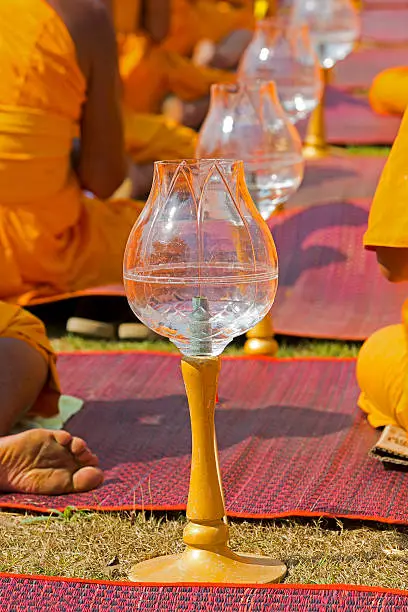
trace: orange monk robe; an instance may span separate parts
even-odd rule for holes
[[[31,314],[17,306],[0,302],[0,338],[14,338],[25,342],[35,349],[44,359],[48,365],[49,373],[47,382],[40,395],[33,406],[31,407],[27,416],[39,416],[49,418],[58,415],[58,402],[60,394],[58,377],[56,369],[56,358],[48,339],[43,325],[40,320]],[[15,384],[19,384],[18,380]]]
[[[158,44],[152,42],[144,32],[138,31],[137,24],[139,19],[140,7],[138,0],[115,0],[113,5],[118,44],[120,72],[123,84],[124,94],[124,104],[127,109],[137,113],[159,113],[165,97],[172,94],[184,101],[192,101],[208,94],[212,83],[223,81],[232,83],[236,77],[231,73],[210,68],[197,66],[188,59],[173,51],[166,48],[166,43]]]
[[[378,74],[374,79],[370,88],[369,95],[370,104],[373,110],[379,114],[392,115],[403,115],[408,105],[408,66],[402,66],[385,70]]]
[[[245,0],[234,2],[211,0],[172,0],[172,9],[170,31],[163,45],[166,49],[190,56],[199,42],[203,40],[210,40],[216,44],[233,32],[240,29],[252,29],[255,23],[254,10],[254,4],[252,0]]]
[[[142,207],[141,203],[126,201],[101,201],[84,196],[70,162],[73,138],[78,134],[78,125],[86,92],[86,83],[77,62],[75,46],[64,23],[47,3],[39,0],[1,0],[0,5],[0,24],[1,36],[0,57],[2,69],[0,86],[0,299],[26,304],[34,297],[76,291],[90,286],[121,282],[123,253],[129,233]]]
[[[124,120],[125,138],[127,151],[135,163],[148,163],[154,160],[185,159],[193,158],[195,154],[197,135],[193,130],[189,129],[162,115],[158,115],[134,113],[124,111]]]
[[[359,399],[359,405],[368,415],[369,422],[375,427],[395,424],[408,430],[408,301],[403,305],[402,324],[387,327],[376,332],[368,339],[361,349],[357,365],[357,376],[362,392]],[[408,248],[408,111],[404,118],[379,183],[370,213],[368,227],[364,237],[364,246],[369,249],[374,249],[379,246]]]

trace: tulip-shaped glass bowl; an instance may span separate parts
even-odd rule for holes
[[[154,331],[169,338],[180,350],[183,355],[181,367],[189,403],[192,431],[192,467],[187,509],[188,522],[183,539],[186,547],[183,553],[145,561],[132,569],[130,576],[134,581],[167,582],[277,582],[284,576],[286,569],[280,562],[261,557],[235,554],[228,546],[228,527],[224,519],[225,509],[215,441],[214,412],[221,352],[233,338],[244,333],[261,320],[271,308],[277,287],[278,272],[276,251],[270,231],[251,200],[245,181],[242,161],[214,160],[205,159],[179,162],[157,162],[150,196],[130,235],[125,254],[124,273],[126,291],[130,305],[137,316]]]
[[[311,42],[308,25],[304,23],[297,24],[288,18],[279,17],[266,19],[258,22],[251,42],[244,53],[239,66],[238,75],[240,81],[274,81],[281,104],[292,123],[296,122],[307,117],[317,105],[320,99],[322,91],[321,73],[318,59]]]
[[[303,152],[306,158],[312,159],[326,156],[330,151],[326,139],[324,113],[325,97],[327,86],[329,82],[329,72],[337,62],[346,58],[352,51],[360,33],[360,22],[358,13],[351,0],[294,0],[291,19],[296,26],[307,22],[309,29],[312,43],[319,60],[322,69],[323,91],[320,102],[311,117],[305,141],[305,147]]]
[[[200,132],[196,150],[197,158],[222,158],[235,156],[244,161],[246,182],[252,198],[263,218],[267,219],[295,193],[303,180],[304,166],[301,140],[297,131],[282,109],[274,82],[241,82],[237,84],[216,84],[211,87],[211,104],[208,114]]]

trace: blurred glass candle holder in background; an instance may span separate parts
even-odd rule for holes
[[[210,109],[200,132],[196,152],[197,158],[221,158],[236,157],[244,161],[246,182],[252,199],[265,220],[296,191],[301,183],[304,171],[301,140],[296,129],[289,121],[280,104],[274,82],[241,82],[236,84],[217,84],[212,86]]]
[[[304,23],[297,24],[287,17],[282,16],[263,20],[257,23],[254,35],[241,60],[238,72],[238,78],[240,82],[263,81],[274,81],[282,108],[293,123],[305,118],[312,112],[319,102],[322,91],[322,85],[319,61],[311,42],[308,25]]]

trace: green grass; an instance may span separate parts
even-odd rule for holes
[[[352,155],[371,156],[386,156],[390,153],[391,147],[389,146],[346,146],[347,153]]]
[[[52,517],[35,517],[0,512],[0,536],[2,544],[0,571],[98,579],[126,580],[131,566],[140,561],[164,554],[178,553],[183,549],[182,532],[186,522],[184,515],[163,515],[138,512],[126,513],[91,513],[71,512]],[[266,555],[284,561],[288,568],[287,583],[348,583],[408,589],[408,529],[378,524],[365,525],[358,522],[315,520],[291,520],[274,521],[230,521],[231,546],[236,551]]]
[[[125,341],[104,341],[92,340],[68,334],[52,338],[53,347],[58,351],[96,351],[100,350],[107,351],[121,351],[125,350],[144,351],[178,352],[175,346],[170,342],[164,339],[137,342]],[[277,336],[279,347],[279,357],[294,357],[298,356],[305,357],[313,356],[326,357],[353,357],[357,356],[361,343],[355,342],[349,342],[318,340],[310,340]],[[227,347],[225,354],[234,355],[244,355],[243,339],[239,339]]]

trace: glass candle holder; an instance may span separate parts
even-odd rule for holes
[[[254,205],[246,187],[242,161],[202,160],[188,162],[156,162],[152,190],[144,209],[131,233],[126,249],[124,271],[125,288],[131,308],[140,320],[157,333],[167,337],[187,356],[219,356],[230,341],[250,329],[269,311],[276,291],[278,272],[276,250],[270,232]]]
[[[257,23],[254,35],[241,60],[238,72],[239,81],[274,81],[282,107],[293,124],[305,118],[314,110],[320,100],[322,89],[321,73],[319,62],[311,42],[308,25],[304,23],[297,24],[287,18],[280,17],[262,20]]]
[[[209,158],[238,157],[244,161],[246,183],[252,198],[264,219],[272,215],[300,186],[304,171],[301,140],[296,129],[289,121],[280,104],[274,82],[243,82],[236,84],[214,84],[211,89],[211,102],[209,112],[200,132],[196,152],[198,158]]]
[[[181,367],[189,404],[192,433],[192,460],[187,512],[188,522],[183,535],[185,546],[183,553],[148,560],[133,567],[130,574],[131,581],[171,583],[178,582],[257,583],[278,582],[286,574],[286,567],[281,562],[257,556],[237,554],[230,549],[215,432],[214,416],[221,352],[234,337],[243,333],[261,320],[271,307],[277,287],[278,269],[276,249],[269,230],[253,203],[246,186],[242,161],[214,160],[203,159],[179,162],[157,162],[151,193],[144,210],[133,228],[126,249],[124,264],[125,287],[129,302],[137,317],[156,332],[169,338],[183,353]]]
[[[311,40],[320,63],[322,71],[323,87],[323,92],[320,102],[311,117],[305,141],[304,154],[306,158],[312,159],[326,156],[330,151],[326,139],[325,121],[324,116],[325,94],[329,79],[329,72],[337,62],[343,60],[351,53],[360,34],[360,22],[359,15],[351,0],[295,0],[292,13],[292,19],[295,24],[307,23],[310,31]]]

